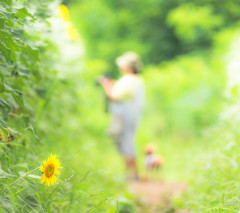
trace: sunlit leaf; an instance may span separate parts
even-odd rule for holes
[[[27,17],[35,18],[32,16],[32,13],[31,15],[25,7],[24,8],[18,9],[16,13],[14,14],[17,16],[22,19],[26,18]]]
[[[14,89],[8,85],[6,84],[4,84],[4,88],[5,92],[6,92],[10,93],[16,102],[20,107],[24,108],[24,104],[23,100],[22,93]]]
[[[25,177],[28,177],[36,179],[40,179],[41,177],[42,176],[32,175],[34,174],[30,174]],[[25,176],[27,173],[20,171],[19,174],[21,176]]]
[[[12,0],[0,0],[10,6],[11,4],[12,6]]]
[[[0,178],[14,177],[16,177],[16,175],[13,175],[8,173],[1,169],[0,170]]]

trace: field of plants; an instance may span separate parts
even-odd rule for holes
[[[0,212],[96,212],[121,213],[148,212],[141,208],[141,203],[128,188],[125,178],[124,163],[115,146],[107,134],[110,116],[106,111],[106,105],[103,90],[96,82],[99,76],[106,75],[119,78],[115,58],[127,51],[134,51],[140,54],[144,63],[144,68],[141,75],[146,85],[146,101],[143,115],[137,136],[138,147],[138,163],[141,177],[145,176],[144,159],[144,147],[148,144],[155,144],[157,151],[164,159],[164,166],[157,178],[160,180],[184,182],[187,186],[185,192],[174,198],[170,206],[156,208],[155,212],[178,212],[186,209],[193,213],[210,212],[240,212],[240,206],[240,101],[240,3],[236,0],[180,0],[152,0],[146,1],[128,0],[63,0],[0,0]]]

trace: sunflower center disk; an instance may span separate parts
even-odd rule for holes
[[[48,178],[52,176],[54,173],[54,165],[53,164],[49,164],[46,169],[45,175],[47,176],[45,177],[49,177]]]

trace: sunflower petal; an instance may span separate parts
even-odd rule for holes
[[[60,171],[59,171],[56,169],[54,173],[54,174],[59,175],[60,175]]]
[[[45,178],[42,177],[41,179],[41,183],[42,185],[45,181]]]

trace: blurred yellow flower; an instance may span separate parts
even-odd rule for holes
[[[59,4],[58,10],[61,17],[63,21],[68,22],[70,21],[70,17],[68,8],[64,5],[62,3],[60,6]]]
[[[69,36],[72,40],[77,40],[79,37],[77,31],[73,26],[69,26],[67,29],[67,32]]]
[[[4,132],[1,128],[0,131],[0,141],[4,141],[8,139],[6,138],[8,138],[10,134],[9,130],[5,131]]]
[[[4,141],[5,140],[5,136],[4,132],[1,132],[0,135],[0,141]]]
[[[60,167],[59,161],[56,157],[56,155],[53,155],[51,154],[47,161],[43,161],[43,167],[40,167],[39,170],[43,172],[43,174],[41,178],[41,184],[45,182],[46,185],[49,186],[56,184],[57,178],[55,175],[59,175],[60,173],[60,171],[56,170],[61,168],[63,167]]]

